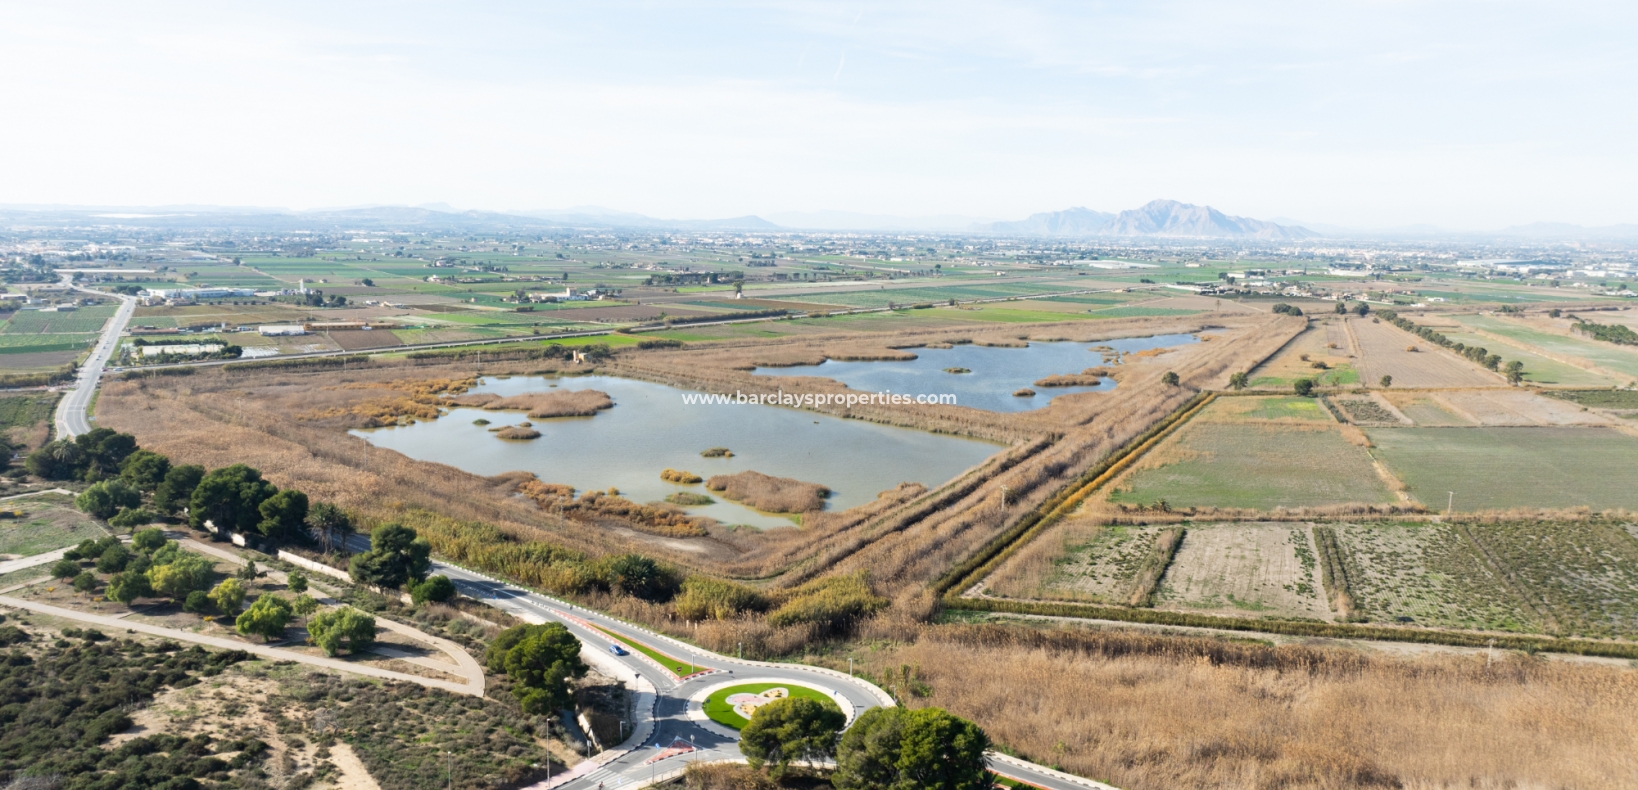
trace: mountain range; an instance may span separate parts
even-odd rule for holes
[[[1228,215],[1208,206],[1199,206],[1171,200],[1154,200],[1138,208],[1111,214],[1083,208],[1073,208],[1063,211],[1035,214],[1021,221],[992,223],[987,229],[991,232],[1023,235],[1230,238],[1266,240],[1288,240],[1310,238],[1320,235],[1305,228]]]
[[[1302,222],[1282,217],[1267,221],[1230,215],[1211,207],[1157,199],[1137,208],[1111,213],[1080,207],[1034,214],[1019,221],[997,221],[961,215],[903,216],[837,211],[788,212],[717,219],[666,219],[596,206],[576,206],[564,209],[462,210],[441,202],[412,206],[354,206],[296,211],[284,208],[183,205],[135,207],[125,206],[0,205],[0,227],[78,227],[104,225],[166,229],[277,231],[415,230],[429,232],[530,232],[567,229],[611,229],[705,231],[801,231],[918,232],[1082,238],[1203,238],[1277,242],[1321,237],[1362,239],[1415,238],[1506,238],[1536,240],[1632,241],[1638,238],[1638,224],[1587,227],[1573,224],[1541,222],[1485,232],[1458,232],[1425,225],[1372,229]]]

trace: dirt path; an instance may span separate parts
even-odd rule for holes
[[[336,781],[337,790],[380,790],[380,786],[370,775],[367,769],[347,742],[338,742],[330,747],[331,761],[342,774]]]
[[[7,596],[0,596],[0,605],[100,626],[114,633],[129,631],[228,650],[242,650],[267,659],[293,661],[333,670],[390,680],[409,682],[462,694],[481,696],[481,685],[476,692],[467,684],[416,676],[330,658],[309,655],[290,650],[128,621],[109,616],[96,615]]]
[[[451,662],[439,662],[399,655],[400,651],[384,652],[390,648],[372,650],[378,653],[465,678],[469,692],[476,696],[483,696],[486,686],[486,680],[483,668],[465,649],[451,641],[430,635],[413,627],[379,616],[375,621],[378,627],[424,643],[447,655]],[[191,550],[240,565],[245,565],[248,561],[237,553],[182,536],[178,542]],[[266,575],[277,582],[288,583],[287,573],[267,568]],[[340,603],[326,596],[320,601],[334,606]],[[319,582],[310,582],[316,589],[324,589]]]

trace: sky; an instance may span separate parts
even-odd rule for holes
[[[820,210],[1011,219],[1077,205],[1114,212],[1160,197],[1213,206],[1232,214],[1362,228],[1426,225],[1478,231],[1544,220],[1590,225],[1638,222],[1638,2],[904,2],[900,3],[530,2],[30,3],[0,1],[0,204],[277,206],[299,208],[444,202],[463,209],[524,210],[596,205],[673,219]]]

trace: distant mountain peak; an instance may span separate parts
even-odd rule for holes
[[[1202,237],[1278,240],[1309,238],[1317,235],[1307,229],[1225,214],[1209,206],[1199,206],[1166,199],[1156,199],[1138,208],[1110,214],[1079,207],[1032,215],[1023,221],[992,223],[988,229],[993,232],[1038,235]]]

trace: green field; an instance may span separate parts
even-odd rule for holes
[[[0,553],[25,557],[75,545],[87,539],[99,539],[109,533],[89,517],[66,504],[66,497],[29,497],[0,504],[0,511],[21,511],[21,518],[0,520]],[[45,573],[45,568],[39,568],[36,573]]]
[[[749,721],[734,711],[726,701],[727,696],[741,693],[758,694],[773,688],[785,688],[790,698],[804,698],[816,700],[839,710],[839,706],[824,692],[802,686],[778,683],[747,683],[728,687],[712,693],[706,700],[703,707],[708,718],[736,730],[743,728]]]
[[[1413,428],[1371,428],[1366,430],[1384,462],[1404,481],[1415,498],[1435,509],[1447,505],[1447,492],[1454,492],[1455,508],[1461,511],[1531,507],[1561,508],[1587,506],[1599,509],[1638,507],[1638,486],[1634,486],[1632,470],[1638,462],[1638,440],[1611,429],[1590,427],[1421,427]]]
[[[1440,328],[1439,332],[1454,342],[1459,342],[1467,346],[1476,346],[1484,348],[1508,361],[1517,360],[1523,363],[1527,382],[1552,386],[1585,386],[1589,387],[1608,386],[1616,383],[1605,376],[1545,357],[1530,351],[1472,333],[1447,331]]]
[[[1510,320],[1493,316],[1473,315],[1450,316],[1468,326],[1486,331],[1557,354],[1580,357],[1612,372],[1638,380],[1638,350],[1631,350],[1590,339],[1564,336],[1536,330]],[[1492,341],[1485,346],[1495,353],[1500,353],[1506,358],[1508,349],[1503,344]]]
[[[1512,631],[1539,631],[1541,621],[1527,605],[1512,594],[1502,574],[1488,563],[1477,547],[1453,525],[1433,523],[1380,523],[1336,526],[1358,610],[1367,621],[1391,624],[1398,623],[1435,627]]]
[[[1619,410],[1638,409],[1638,390],[1591,389],[1589,390],[1562,390],[1545,392],[1548,396],[1570,401],[1585,406]]]
[[[1336,426],[1192,421],[1171,443],[1156,449],[1153,462],[1161,465],[1139,470],[1108,497],[1111,502],[1150,505],[1163,501],[1172,507],[1288,508],[1353,503],[1386,503],[1396,499],[1376,473],[1365,450],[1348,442]]]

